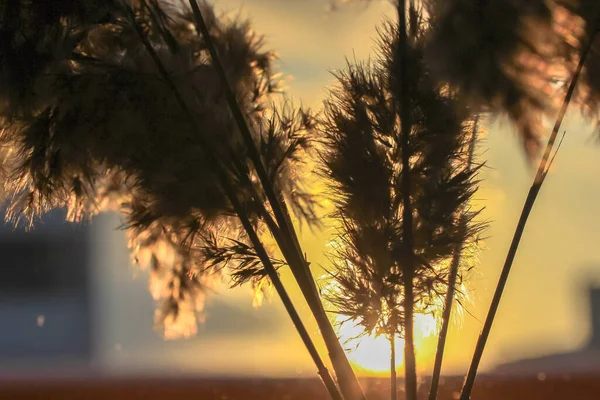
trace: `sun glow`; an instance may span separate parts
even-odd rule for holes
[[[381,336],[376,337],[368,336],[357,337],[362,332],[361,327],[354,325],[351,321],[340,325],[338,333],[347,350],[348,357],[350,361],[357,370],[365,374],[372,375],[387,374],[390,370],[390,344],[388,338]],[[433,353],[436,343],[436,338],[437,324],[435,318],[431,315],[416,314],[415,317],[414,327],[415,345],[417,356],[417,361],[424,361],[429,359]],[[403,357],[404,339],[396,338],[396,354],[395,363],[397,370],[402,370],[404,363]],[[337,322],[342,322],[340,317]]]

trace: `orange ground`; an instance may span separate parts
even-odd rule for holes
[[[288,400],[327,400],[326,394],[318,380],[225,380],[221,379],[181,380],[113,380],[102,381],[54,382],[0,382],[0,400],[106,400],[113,399],[134,400],[138,399],[151,400]],[[473,400],[571,400],[600,400],[600,377],[588,376],[584,377],[535,379],[495,379],[483,377],[479,379],[473,394]],[[369,395],[369,400],[381,400],[389,398],[388,391],[389,381],[377,379],[368,379],[363,381],[363,386]],[[460,387],[462,378],[447,378],[441,388],[440,400],[456,399],[456,390]],[[427,384],[422,384],[422,399],[426,399]]]

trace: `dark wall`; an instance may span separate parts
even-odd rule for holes
[[[591,336],[590,345],[591,347],[600,349],[600,287],[590,289],[590,298],[591,320],[592,338]]]
[[[50,213],[30,232],[4,225],[0,226],[0,328],[0,363],[4,364],[23,359],[35,365],[36,360],[63,358],[89,359],[91,355],[90,293],[88,249],[88,227],[66,223],[63,212],[59,210]]]

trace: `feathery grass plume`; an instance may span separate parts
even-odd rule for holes
[[[539,149],[540,121],[545,112],[553,110],[551,81],[553,76],[546,66],[553,63],[556,58],[561,56],[562,42],[554,30],[551,6],[546,0],[517,1],[513,0],[492,0],[488,1],[468,0],[430,0],[429,5],[434,21],[428,38],[427,53],[431,65],[437,75],[459,88],[466,101],[478,110],[488,110],[507,114],[516,124],[525,149],[529,155],[534,155]]]
[[[557,5],[555,9],[555,22],[564,40],[571,63],[570,71],[574,71],[585,43],[595,37],[600,27],[600,3],[593,0],[554,0]],[[587,57],[582,75],[577,101],[586,113],[597,119],[600,113],[600,40],[596,37]]]
[[[340,391],[347,400],[364,400],[364,394],[330,321],[326,314],[310,269],[310,265],[303,252],[291,218],[285,197],[276,183],[270,181],[268,174],[253,139],[250,126],[231,87],[227,73],[221,62],[218,50],[212,41],[211,35],[202,12],[196,0],[189,0],[195,19],[197,31],[206,41],[208,49],[224,89],[224,93],[235,121],[238,127],[265,197],[268,203],[261,210],[265,221],[278,246],[289,265],[292,273],[318,325],[338,380]]]
[[[6,149],[4,191],[10,205],[8,217],[15,221],[23,219],[31,226],[36,217],[53,208],[68,207],[71,219],[78,220],[117,206],[123,215],[134,257],[152,270],[151,285],[154,296],[165,304],[155,318],[158,325],[165,323],[167,336],[188,335],[195,331],[196,311],[201,309],[205,286],[210,284],[211,269],[204,268],[196,250],[204,246],[204,239],[218,227],[228,229],[229,237],[239,237],[240,228],[231,205],[215,178],[214,167],[205,157],[196,135],[137,35],[135,28],[120,6],[101,13],[110,3],[71,2],[76,12],[60,11],[60,18],[41,20],[47,7],[24,1],[20,7],[10,2],[3,10],[6,23],[3,33],[16,43],[23,41],[40,60],[29,70],[20,70],[20,64],[31,62],[6,47],[2,47],[2,148]],[[135,11],[136,19],[190,107],[202,132],[218,151],[215,156],[224,161],[227,176],[236,186],[241,203],[255,224],[259,224],[257,202],[262,202],[244,182],[256,182],[247,163],[246,150],[231,119],[221,86],[208,56],[205,41],[194,32],[192,11],[168,3],[148,0],[128,2]],[[309,143],[307,132],[312,129],[310,112],[290,108],[277,111],[267,98],[279,89],[270,68],[272,53],[263,50],[262,39],[252,32],[247,22],[218,20],[209,6],[202,4],[209,27],[244,111],[255,126],[256,139],[271,176],[300,217],[311,218],[313,199],[302,189],[300,176],[294,176],[295,167]],[[15,78],[16,73],[28,74],[20,79]],[[41,35],[31,33],[34,26]]]
[[[54,79],[46,74],[50,68],[56,72],[68,70],[68,57],[94,24],[111,21],[117,8],[115,0],[103,1],[97,0],[85,1],[71,0],[56,2],[33,0],[18,1],[12,0],[3,0],[0,6],[0,53],[3,57],[0,61],[0,104],[3,116],[21,115],[39,111],[38,106],[43,105],[52,94],[51,84]]]
[[[585,46],[597,33],[600,23],[600,4],[593,0],[539,0],[524,2],[509,0],[480,1],[454,0],[448,2],[428,0],[429,6],[436,21],[436,28],[431,35],[428,54],[436,66],[436,73],[462,90],[467,101],[476,106],[482,106],[494,112],[504,112],[519,125],[526,149],[534,148],[537,122],[544,116],[551,116],[560,106],[559,100],[567,90],[569,77],[573,75]],[[585,113],[597,120],[600,110],[600,54],[598,39],[595,39],[585,63],[580,86],[574,101]]]
[[[438,306],[447,290],[449,262],[458,244],[477,241],[482,226],[471,217],[464,230],[459,229],[460,214],[477,188],[476,169],[469,169],[468,156],[471,122],[470,113],[449,89],[434,80],[424,56],[424,37],[429,26],[418,9],[411,6],[405,60],[407,66],[404,85],[400,83],[399,68],[400,57],[398,26],[388,22],[380,34],[379,61],[370,63],[349,63],[345,70],[336,74],[338,84],[327,101],[321,134],[323,146],[321,150],[322,172],[329,183],[335,209],[331,216],[339,223],[331,258],[332,268],[331,274],[339,290],[333,290],[328,297],[336,312],[344,316],[346,322],[362,325],[365,333],[390,337],[403,336],[406,319],[403,278],[412,263],[414,276],[413,282],[414,312],[438,315],[441,311]],[[403,194],[402,175],[407,172],[411,174],[410,201],[413,210],[412,239],[414,263],[407,260],[403,232]],[[404,86],[412,123],[410,132],[402,132],[400,111],[398,105]],[[407,135],[411,171],[404,171],[400,160],[402,152],[402,135]]]
[[[270,283],[268,279],[268,274],[257,253],[256,249],[239,239],[226,238],[211,231],[209,237],[205,238],[201,248],[197,249],[202,260],[204,260],[203,269],[214,269],[218,271],[226,269],[231,278],[231,286],[236,287],[249,282],[254,292],[254,306],[260,306]],[[282,266],[286,265],[284,261],[271,256],[271,263],[277,270]]]
[[[117,204],[123,215],[135,260],[151,269],[150,287],[154,297],[162,302],[154,320],[168,339],[196,333],[197,319],[212,275],[222,270],[217,263],[198,250],[207,247],[205,241],[213,233],[239,238],[236,247],[228,250],[244,251],[247,259],[260,258],[267,274],[259,272],[255,262],[238,261],[232,275],[236,283],[251,281],[255,288],[264,286],[268,275],[316,365],[333,400],[341,400],[341,396],[283,286],[256,231],[260,228],[263,199],[257,195],[245,145],[237,133],[223,95],[224,89],[206,49],[216,44],[223,56],[223,65],[232,78],[232,85],[255,134],[250,140],[262,145],[261,157],[269,167],[269,177],[302,218],[312,217],[312,199],[304,193],[299,179],[291,179],[291,174],[308,144],[305,134],[311,123],[310,113],[301,110],[293,113],[271,111],[271,117],[265,121],[268,95],[279,90],[270,69],[271,54],[263,51],[260,38],[252,33],[247,23],[217,21],[211,9],[203,4],[211,39],[209,43],[195,35],[192,11],[157,0],[121,2],[112,19],[87,28],[67,55],[36,70],[42,77],[50,77],[48,95],[33,108],[18,107],[19,114],[8,108],[2,116],[3,127],[2,144],[12,150],[12,158],[3,164],[10,169],[9,178],[3,182],[11,201],[10,217],[26,217],[31,226],[35,217],[50,208],[66,206],[72,219],[79,219]]]
[[[149,41],[145,36],[140,26],[135,21],[135,13],[130,7],[127,11],[136,28],[138,34],[161,76],[168,84],[171,91],[184,112],[186,118],[197,135],[202,145],[205,155],[215,166],[215,173],[223,189],[231,203],[235,213],[262,263],[292,321],[316,366],[325,386],[333,400],[342,400],[341,394],[323,362],[311,338],[286,291],[266,250],[254,227],[249,215],[238,198],[236,191],[224,170],[226,166],[222,165],[220,160],[214,156],[217,152],[210,142],[203,136],[201,127],[197,124],[189,107],[171,79],[167,70]],[[283,201],[283,192],[279,190],[278,202],[273,202],[273,188],[277,187],[276,183],[270,181],[244,115],[228,79],[227,74],[219,57],[209,30],[196,1],[190,1],[194,16],[197,21],[197,27],[206,41],[207,47],[224,87],[224,93],[237,125],[240,130],[251,160],[255,168],[275,214],[278,215],[277,208],[279,200]],[[270,216],[258,200],[259,210],[270,228]],[[243,175],[244,181],[251,188],[252,182],[248,176]],[[234,158],[234,164],[239,171],[243,171],[239,163]],[[278,231],[271,230],[276,238]],[[255,195],[255,201],[260,198]]]

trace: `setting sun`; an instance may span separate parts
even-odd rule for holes
[[[339,327],[339,335],[347,350],[348,358],[357,370],[369,375],[387,375],[390,370],[390,344],[388,338],[381,336],[376,337],[370,336],[357,337],[362,333],[362,328],[350,322],[346,322]],[[417,360],[423,361],[429,358],[435,347],[435,336],[437,328],[437,324],[435,318],[431,315],[416,314],[415,317],[415,344],[417,356]],[[395,363],[398,370],[403,370],[403,356],[404,340],[400,338],[396,338],[396,346],[397,350]],[[341,318],[337,321],[341,323]]]

